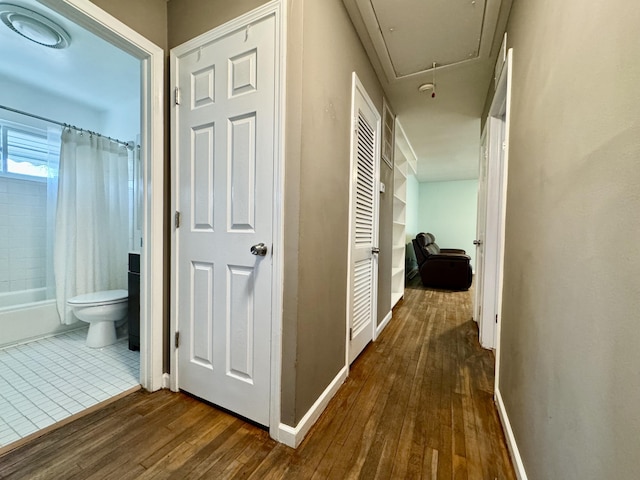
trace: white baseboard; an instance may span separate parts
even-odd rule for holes
[[[507,444],[518,480],[528,480],[528,479],[515,438],[503,401],[500,391],[497,387],[495,393],[495,401],[497,405],[500,419],[506,436]]]
[[[162,376],[162,384],[161,388],[164,389],[170,389],[171,387],[171,378],[170,374],[165,372]]]
[[[344,366],[337,375],[304,416],[295,428],[284,424],[280,423],[278,430],[278,441],[292,448],[297,448],[303,440],[310,429],[315,423],[347,377],[348,368]]]
[[[379,338],[378,337],[390,321],[392,318],[392,311],[389,311],[387,315],[386,315],[381,323],[377,326],[376,331],[376,338]]]

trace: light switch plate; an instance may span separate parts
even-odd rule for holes
[[[380,182],[380,193],[385,193],[386,188],[384,183],[382,182]]]

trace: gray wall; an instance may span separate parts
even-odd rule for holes
[[[290,0],[288,4],[287,103],[285,161],[285,245],[282,392],[282,423],[295,426],[345,364],[348,227],[349,157],[351,92],[351,73],[355,70],[381,113],[382,109],[382,90],[350,21],[341,0]],[[168,5],[169,17],[169,45],[173,47],[221,24],[265,2],[260,0],[233,2],[218,0],[171,0]],[[384,268],[390,261],[391,192],[382,199],[380,275],[379,317],[383,318],[390,309],[390,267]],[[392,185],[392,171],[382,165],[383,179],[388,186]]]
[[[298,0],[292,2],[297,18],[291,15],[288,63],[291,69],[288,79],[288,121],[297,124],[286,132],[292,142],[287,145],[286,249],[292,256],[297,250],[297,258],[287,258],[285,286],[283,390],[282,421],[295,426],[344,365],[346,328],[347,255],[349,237],[348,214],[351,87],[351,74],[355,70],[381,113],[382,109],[382,90],[350,21],[341,0]],[[386,315],[390,302],[390,279],[381,274],[380,296],[386,298]],[[381,250],[391,253],[384,231],[390,231],[381,224]],[[383,173],[387,169],[386,184],[391,185],[391,170],[382,166]],[[381,201],[390,202],[392,196],[388,194]],[[298,300],[287,299],[290,293]]]
[[[640,61],[640,3],[621,0],[603,2],[515,0],[509,23],[509,44],[514,50],[514,64],[501,348],[500,388],[515,435],[530,480],[638,479],[640,446],[640,249],[638,245],[640,238]]]
[[[191,39],[241,15],[267,2],[269,0],[235,0],[231,1],[219,0],[167,0],[169,25],[168,30],[168,40],[169,48],[175,47]]]
[[[167,4],[166,0],[138,0],[134,1],[126,0],[90,0],[96,5],[110,14],[157,45],[166,50],[167,48]]]

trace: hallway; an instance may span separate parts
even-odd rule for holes
[[[269,439],[267,433],[185,395],[163,391],[152,394],[138,392],[46,435],[0,458],[0,478],[130,479],[161,478],[229,478],[278,479],[407,478],[507,480],[515,478],[493,400],[493,355],[478,345],[476,324],[471,320],[471,292],[444,292],[424,289],[421,285],[412,284],[405,290],[405,299],[395,308],[393,318],[376,343],[369,345],[353,365],[349,377],[300,447],[295,451]]]

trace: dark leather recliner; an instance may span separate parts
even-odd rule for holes
[[[472,282],[472,270],[470,264],[470,257],[461,249],[440,249],[435,242],[435,237],[430,234],[420,233],[412,241],[419,267],[419,271],[423,285],[427,287],[454,290],[468,290]]]
[[[425,236],[424,244],[428,245],[431,244],[436,249],[437,253],[450,254],[466,254],[466,251],[463,249],[457,249],[449,248],[441,249],[435,241],[435,236],[430,233],[420,233],[416,238],[421,235]]]

